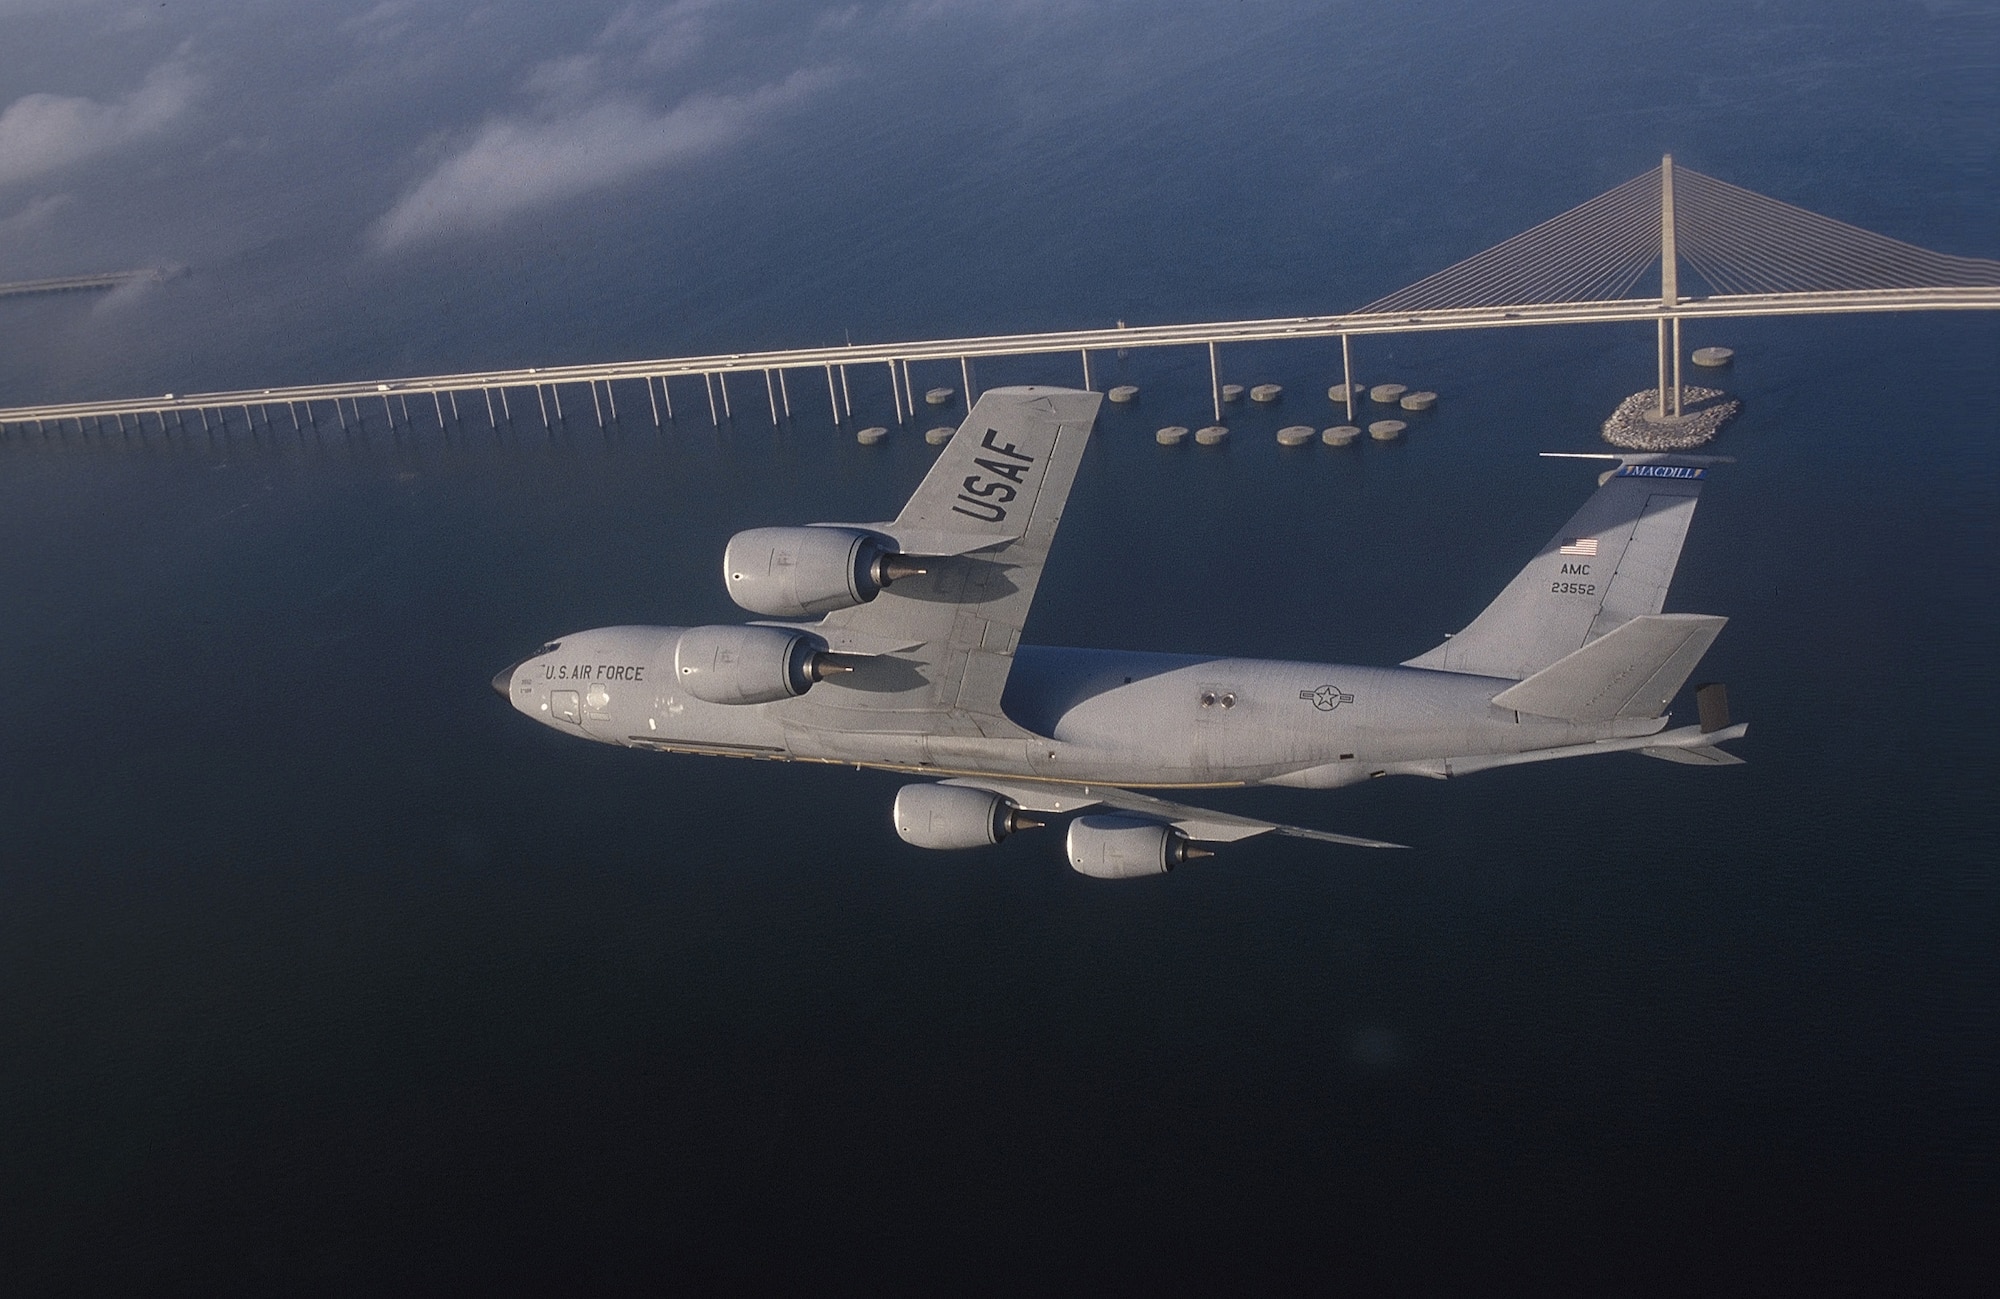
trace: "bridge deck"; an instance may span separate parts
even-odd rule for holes
[[[112,288],[128,282],[161,280],[166,277],[160,270],[146,269],[0,283],[0,298],[24,295]]]
[[[1666,308],[1658,298],[1533,304],[1503,308],[1467,308],[1406,313],[1368,313],[940,339],[406,377],[395,379],[182,394],[75,403],[57,403],[0,409],[0,427],[40,422],[325,402],[404,395],[498,392],[600,382],[783,372],[918,361],[969,361],[982,358],[1166,347],[1542,325],[1917,310],[2000,310],[2000,286],[1720,296],[1685,301]]]

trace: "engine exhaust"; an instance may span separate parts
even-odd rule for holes
[[[900,553],[884,554],[873,563],[871,575],[877,584],[886,588],[902,578],[927,574],[925,560]]]

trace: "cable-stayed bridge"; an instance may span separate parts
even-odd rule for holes
[[[1674,165],[1670,155],[1661,165],[1520,234],[1348,314],[986,336],[451,374],[0,409],[0,432],[133,422],[143,433],[149,416],[161,430],[222,426],[237,412],[252,428],[281,407],[295,429],[358,425],[378,401],[391,427],[424,419],[426,403],[440,428],[484,419],[490,427],[536,416],[548,427],[565,421],[563,394],[588,398],[598,424],[617,419],[620,385],[630,405],[640,384],[654,425],[674,418],[672,379],[699,380],[711,422],[731,418],[747,384],[774,423],[791,416],[794,400],[815,402],[822,381],[835,424],[852,421],[851,369],[887,367],[899,421],[916,418],[917,396],[911,365],[955,364],[968,405],[976,395],[973,364],[981,358],[1074,353],[1083,387],[1094,388],[1091,352],[1169,347],[1206,347],[1216,418],[1222,418],[1221,346],[1232,343],[1339,337],[1352,418],[1352,372],[1347,340],[1355,336],[1571,323],[1652,322],[1658,333],[1660,414],[1680,414],[1680,323],[1692,319],[1893,311],[2000,309],[2000,261],[1937,254]]]

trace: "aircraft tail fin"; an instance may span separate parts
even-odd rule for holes
[[[1494,696],[1496,706],[1575,722],[1600,723],[1623,719],[1651,719],[1662,715],[1728,620],[1720,616],[1685,614],[1654,614],[1637,616]]]
[[[1528,678],[1637,617],[1660,614],[1708,469],[1718,458],[1669,454],[1633,454],[1600,478],[1600,486],[1560,531],[1468,627],[1425,654],[1406,661],[1405,666],[1517,679]]]

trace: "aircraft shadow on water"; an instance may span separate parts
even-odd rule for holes
[[[1566,525],[1461,633],[1394,668],[1020,645],[1019,639],[1102,397],[1092,392],[1022,386],[985,392],[897,518],[890,522],[757,528],[733,536],[724,555],[725,586],[738,605],[773,620],[730,626],[601,628],[565,636],[494,677],[492,686],[518,710],[557,730],[605,743],[671,752],[860,765],[929,777],[898,791],[893,818],[898,835],[918,847],[953,850],[993,844],[1044,815],[1100,808],[1070,821],[1066,854],[1075,870],[1105,879],[1160,874],[1218,844],[1268,832],[1365,848],[1400,846],[1169,802],[1145,791],[1271,785],[1324,790],[1393,774],[1446,778],[1499,766],[1624,751],[1695,765],[1740,763],[1719,745],[1742,735],[1719,684],[1697,688],[1699,723],[1668,729],[1667,709],[1727,619],[1661,611],[1712,456],[1625,454]]]

